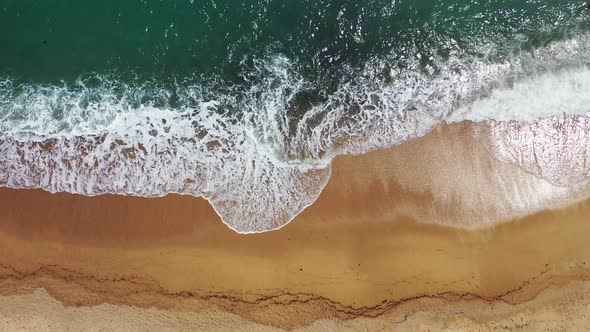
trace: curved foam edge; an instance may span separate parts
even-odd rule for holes
[[[534,50],[535,54],[525,52],[503,62],[491,63],[484,59],[453,57],[443,60],[424,70],[418,66],[419,58],[406,60],[407,70],[393,68],[386,73],[393,81],[387,84],[378,79],[388,65],[386,61],[368,66],[359,73],[356,82],[343,82],[326,101],[311,107],[300,119],[290,118],[286,107],[310,87],[290,61],[281,55],[256,64],[264,75],[256,85],[238,95],[202,96],[198,87],[184,87],[177,90],[183,107],[156,106],[169,91],[156,87],[125,87],[121,96],[113,93],[122,87],[106,78],[98,87],[88,87],[82,82],[76,87],[36,86],[12,87],[10,81],[2,81],[0,97],[3,107],[1,129],[0,184],[16,188],[41,188],[50,192],[64,191],[87,195],[107,193],[155,197],[171,193],[187,194],[206,198],[229,227],[241,233],[261,232],[281,228],[315,201],[329,179],[331,159],[341,154],[360,154],[394,145],[425,134],[442,121],[478,121],[499,120],[530,121],[565,112],[569,114],[583,113],[590,100],[586,92],[590,87],[590,72],[584,64],[590,59],[590,39],[586,34]],[[240,117],[225,108],[233,105],[241,110]]]
[[[590,163],[586,161],[590,155],[590,114],[582,115],[563,114],[563,115],[543,118],[531,123],[505,122],[491,122],[489,126],[490,144],[491,150],[500,159],[517,165],[526,171],[555,185],[565,187],[575,187],[588,181],[590,174]]]
[[[226,225],[240,233],[260,232],[280,228],[291,220],[306,207],[313,203],[327,182],[330,174],[330,167],[304,171],[294,167],[276,166],[267,160],[265,167],[254,167],[255,163],[250,160],[234,160],[232,164],[245,165],[250,162],[251,167],[233,168],[224,174],[221,170],[208,168],[197,160],[188,158],[195,152],[187,148],[184,154],[179,146],[173,154],[169,151],[158,151],[158,145],[128,145],[108,136],[103,137],[62,139],[42,142],[22,142],[5,137],[0,142],[0,151],[3,156],[0,166],[4,171],[0,175],[0,183],[4,186],[15,188],[40,188],[52,192],[68,192],[91,196],[102,194],[121,194],[150,197],[164,196],[169,193],[187,194],[208,199]],[[194,170],[182,176],[160,175],[167,170]],[[148,167],[153,162],[169,167]],[[223,182],[212,176],[225,177]],[[272,221],[262,223],[258,218]],[[260,163],[265,162],[261,159],[253,159]],[[126,159],[117,158],[126,155]],[[215,173],[209,178],[209,172]]]
[[[323,179],[324,179],[319,186],[313,188],[316,190],[313,194],[310,194],[309,199],[297,207],[296,211],[293,211],[291,214],[285,213],[285,218],[278,223],[276,223],[272,226],[260,230],[243,228],[241,222],[228,222],[223,218],[224,214],[217,205],[215,201],[212,201],[206,198],[209,202],[214,210],[226,226],[238,233],[243,234],[255,234],[263,232],[279,230],[287,225],[292,221],[307,208],[315,202],[327,184],[330,178],[331,166],[324,169],[327,173]]]

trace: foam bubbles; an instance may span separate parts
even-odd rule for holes
[[[74,87],[36,86],[12,87],[8,81],[4,81],[2,136],[0,142],[0,184],[16,188],[41,188],[53,192],[68,192],[89,195],[96,195],[108,193],[152,197],[175,193],[200,196],[209,200],[227,225],[240,233],[268,231],[282,226],[315,200],[326,183],[330,172],[329,166],[304,165],[292,166],[278,160],[273,151],[273,132],[277,130],[271,126],[258,127],[258,123],[270,124],[277,115],[275,108],[282,106],[274,103],[285,98],[278,89],[293,85],[287,81],[277,87],[257,86],[267,94],[260,102],[265,108],[240,119],[220,108],[221,101],[203,100],[199,87],[182,88],[175,92],[182,96],[181,107],[174,108],[164,102],[170,91],[148,87],[130,87],[103,78],[99,85],[91,88],[81,83]],[[221,96],[226,106],[233,96]],[[276,82],[277,77],[269,76],[266,83]]]
[[[555,185],[570,188],[582,186],[590,179],[590,163],[588,159],[590,155],[590,114],[582,115],[563,114],[559,116],[553,116],[537,120],[531,123],[511,121],[505,122],[490,122],[489,127],[489,144],[494,154],[502,160],[518,165],[524,170],[548,181]]]
[[[419,57],[410,58],[402,57],[394,66],[385,61],[370,62],[352,81],[344,82],[335,93],[331,94],[326,102],[316,106],[306,113],[298,127],[295,146],[319,158],[326,150],[330,156],[348,153],[360,154],[370,150],[390,146],[424,134],[441,122],[503,120],[527,121],[562,113],[582,114],[587,112],[590,99],[590,70],[586,67],[590,60],[590,37],[581,34],[574,39],[554,43],[529,51],[523,51],[503,58],[488,49],[485,57],[475,57],[461,53],[459,49],[448,57],[431,57],[427,66],[421,66]]]
[[[169,89],[153,82],[127,85],[114,78],[95,76],[92,83],[82,79],[74,85],[16,85],[8,78],[0,83],[0,185],[18,188],[40,188],[53,192],[64,191],[88,195],[109,193],[153,197],[176,193],[207,198],[226,224],[239,233],[261,232],[281,228],[316,199],[329,179],[331,159],[340,154],[360,153],[393,145],[424,134],[442,121],[528,120],[564,113],[587,112],[590,72],[585,66],[590,60],[588,36],[580,35],[574,39],[555,43],[508,57],[474,56],[462,53],[458,47],[446,57],[431,55],[425,66],[423,57],[393,55],[386,60],[375,59],[359,70],[351,70],[352,79],[343,80],[328,94],[308,104],[301,114],[292,111],[302,94],[317,92],[318,86],[304,78],[296,64],[279,54],[255,62],[245,85],[216,89],[203,85],[179,84]],[[567,156],[558,158],[575,166],[580,155],[574,146],[579,141],[569,138],[554,148],[564,148]],[[514,144],[518,138],[497,145],[498,155],[507,156],[523,148]],[[520,162],[522,167],[552,179],[554,170],[526,162]],[[577,122],[566,122],[571,130],[557,131],[557,135],[582,135]],[[516,132],[538,137],[536,129],[525,129]],[[494,135],[506,135],[500,125],[491,127]],[[574,174],[584,177],[588,175],[585,171]]]

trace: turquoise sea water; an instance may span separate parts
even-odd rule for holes
[[[107,193],[148,196],[180,193],[206,197],[229,226],[241,232],[255,232],[279,228],[314,201],[329,177],[331,158],[339,154],[362,152],[395,144],[424,133],[441,121],[524,120],[566,112],[582,113],[590,110],[578,107],[590,82],[587,68],[590,60],[589,9],[585,1],[558,0],[500,1],[351,0],[249,1],[217,0],[92,1],[0,0],[0,185],[22,188],[38,188],[92,195]],[[556,91],[569,102],[529,103],[531,91]],[[495,107],[474,109],[473,105],[508,105],[501,115]],[[499,92],[513,91],[511,100],[497,100]],[[538,105],[559,105],[549,109]]]
[[[3,47],[0,57],[0,72],[26,81],[45,82],[70,81],[89,73],[115,74],[124,77],[156,78],[163,80],[218,77],[232,82],[249,73],[249,61],[278,54],[288,57],[304,69],[306,76],[320,82],[337,75],[345,67],[360,67],[373,58],[385,57],[393,53],[410,55],[418,49],[426,54],[443,53],[454,43],[469,52],[490,42],[500,48],[531,47],[563,36],[569,28],[587,24],[588,15],[583,1],[436,1],[416,0],[322,1],[310,0],[290,1],[176,0],[144,1],[72,1],[68,0],[48,1],[37,0],[17,1],[3,0],[0,4],[0,42]]]

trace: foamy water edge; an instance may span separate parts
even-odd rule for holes
[[[204,100],[199,87],[183,87],[180,91],[184,107],[172,110],[157,106],[157,102],[142,104],[133,99],[137,94],[162,95],[165,99],[167,91],[142,87],[124,87],[122,97],[118,91],[121,87],[107,79],[98,88],[85,86],[83,81],[76,87],[35,86],[13,87],[10,80],[5,80],[0,89],[0,104],[3,111],[0,169],[0,184],[14,188],[39,188],[52,192],[65,191],[90,196],[110,193],[136,196],[157,197],[172,193],[202,197],[208,200],[226,225],[238,233],[255,233],[279,229],[287,224],[317,199],[330,177],[330,164],[337,155],[363,153],[392,146],[423,135],[442,122],[472,121],[489,123],[493,131],[515,121],[526,125],[565,114],[569,116],[585,116],[590,98],[590,72],[587,67],[590,60],[590,43],[587,35],[580,35],[573,39],[554,43],[530,53],[524,52],[502,62],[493,63],[457,55],[438,63],[436,74],[433,67],[418,68],[419,53],[415,59],[405,59],[408,71],[393,69],[387,74],[395,80],[385,85],[374,73],[387,63],[372,63],[352,82],[345,82],[321,104],[315,105],[294,123],[286,112],[286,107],[299,93],[311,87],[287,58],[279,56],[258,63],[260,72],[273,73],[241,95],[245,101],[239,101],[231,94],[217,100]],[[235,103],[242,107],[240,118],[225,112],[220,105]],[[56,146],[60,154],[46,153]],[[118,160],[121,155],[131,159]],[[358,110],[351,114],[351,106]],[[104,175],[95,175],[101,169]]]

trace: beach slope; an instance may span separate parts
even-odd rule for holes
[[[562,189],[491,156],[473,123],[442,125],[427,135],[388,149],[357,156],[340,156],[333,162],[331,179],[317,201],[281,230],[259,234],[239,235],[224,225],[206,200],[187,196],[170,195],[158,199],[104,195],[93,197],[30,190],[0,189],[0,329],[63,329],[220,330],[326,329],[417,330],[520,328],[525,329],[589,329],[590,285],[590,203],[580,191],[567,196]]]

